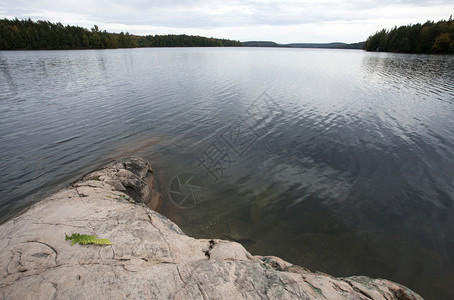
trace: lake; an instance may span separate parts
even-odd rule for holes
[[[4,222],[26,207],[76,180],[105,161],[127,155],[138,155],[149,159],[153,165],[163,199],[160,211],[174,221],[189,235],[200,238],[220,238],[241,242],[252,254],[275,255],[296,264],[337,276],[364,275],[389,279],[408,286],[427,299],[451,299],[454,291],[454,56],[418,55],[371,53],[355,50],[260,48],[153,48],[137,49],[62,51],[0,51],[0,221]]]

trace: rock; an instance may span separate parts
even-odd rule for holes
[[[386,280],[357,276],[345,278],[337,278],[321,273],[313,273],[304,268],[290,264],[277,257],[252,256],[238,243],[214,239],[210,240],[196,239],[186,236],[176,224],[145,206],[156,207],[161,199],[153,186],[152,168],[144,159],[130,158],[112,162],[85,176],[79,181],[36,204],[21,215],[1,225],[0,236],[0,290],[3,299],[221,299],[410,299],[414,300],[422,298],[404,286]],[[114,244],[108,246],[71,244],[64,237],[73,233],[94,235],[108,239]]]
[[[99,183],[100,182],[110,185],[114,190],[126,193],[128,197],[137,203],[142,203],[151,209],[155,209],[159,206],[162,199],[155,189],[156,179],[153,175],[153,171],[151,166],[147,161],[142,158],[134,157],[130,157],[110,162],[104,165],[97,170],[83,177],[81,181],[74,183],[73,185],[81,190],[80,187],[86,186],[91,187],[100,186]]]

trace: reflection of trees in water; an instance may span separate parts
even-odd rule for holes
[[[381,53],[375,54],[365,55],[362,60],[362,70],[366,76],[376,76],[382,84],[386,86],[403,88],[417,92],[417,94],[428,97],[432,97],[435,95],[438,100],[452,102],[454,95],[454,73],[451,71],[454,70],[454,57],[425,55],[395,54]]]
[[[375,113],[382,132],[390,132],[386,139],[390,143],[378,157],[384,161],[377,165],[392,167],[391,172],[386,173],[374,172],[356,181],[349,199],[375,199],[367,206],[358,202],[343,211],[343,216],[348,220],[357,220],[357,224],[366,224],[358,227],[360,231],[373,223],[378,230],[371,235],[380,243],[379,247],[384,256],[395,263],[392,267],[391,275],[403,278],[399,282],[407,282],[428,298],[445,299],[452,287],[446,283],[454,279],[453,267],[454,263],[452,255],[454,241],[450,233],[454,228],[452,170],[453,157],[450,153],[453,148],[451,118],[454,93],[454,57],[410,54],[366,53],[362,60],[361,71],[368,84],[383,92],[373,95],[376,103]],[[444,294],[436,295],[435,285],[444,286],[437,291]]]
[[[11,74],[9,65],[7,61],[1,56],[0,57],[0,69],[3,76],[6,80],[7,85],[12,92],[12,94],[17,94],[18,90],[18,87],[13,78]],[[7,87],[2,87],[2,91],[3,90]]]

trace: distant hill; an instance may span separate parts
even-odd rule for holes
[[[248,47],[282,47],[282,45],[280,45],[274,42],[270,41],[248,41],[246,42],[242,42],[243,46]]]
[[[241,44],[246,47],[275,47],[298,48],[314,48],[337,49],[364,49],[365,42],[353,43],[350,44],[338,42],[328,43],[300,43],[280,44],[270,41],[248,41]]]

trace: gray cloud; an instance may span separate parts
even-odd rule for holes
[[[0,17],[11,17],[39,19],[46,19],[74,25],[99,24],[112,28],[130,28],[130,32],[152,30],[156,28],[194,31],[199,30],[205,32],[218,30],[222,33],[224,28],[243,28],[244,33],[258,31],[260,27],[274,27],[275,31],[279,28],[292,27],[292,31],[297,31],[296,27],[308,28],[314,25],[336,24],[341,26],[364,24],[376,24],[382,27],[405,24],[409,22],[414,22],[418,17],[421,22],[431,18],[448,18],[447,11],[454,11],[454,5],[450,1],[404,0],[396,1],[384,0],[380,1],[376,0],[323,0],[319,1],[309,0],[287,0],[279,1],[261,0],[227,0],[223,1],[207,0],[165,0],[133,0],[129,1],[109,0],[92,1],[88,0],[69,0],[65,1],[45,0],[22,0],[10,1],[0,0]]]

